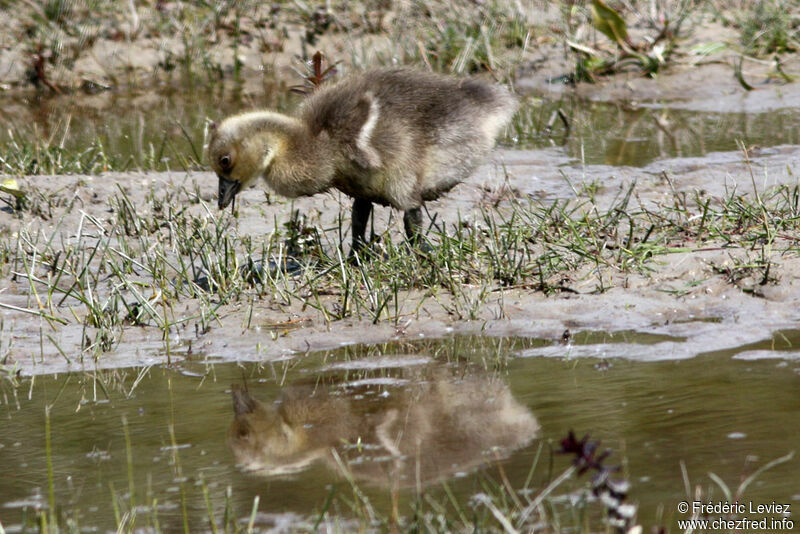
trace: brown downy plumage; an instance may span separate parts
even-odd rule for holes
[[[505,88],[475,79],[461,79],[406,69],[384,69],[355,75],[333,84],[325,85],[308,97],[296,118],[269,111],[255,111],[230,117],[210,129],[206,155],[219,178],[219,209],[227,207],[239,191],[251,185],[261,175],[273,190],[288,197],[307,196],[335,188],[353,197],[353,249],[357,252],[365,243],[365,230],[374,202],[404,211],[405,230],[410,240],[416,239],[421,222],[421,209],[425,201],[433,200],[468,177],[490,152],[498,135],[516,110],[516,100]]]

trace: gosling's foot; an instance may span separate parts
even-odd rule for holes
[[[266,265],[261,261],[255,261],[248,258],[247,263],[239,266],[239,273],[246,282],[253,285],[265,282],[268,274],[272,277],[276,276],[278,273],[291,274],[298,272],[306,266],[293,256],[285,256],[278,260],[270,259]]]
[[[382,247],[370,244],[352,248],[348,256],[347,261],[353,265],[358,265],[375,260],[387,260],[389,256]]]

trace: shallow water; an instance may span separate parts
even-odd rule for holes
[[[90,145],[100,143],[108,159],[119,169],[151,168],[154,160],[158,170],[191,168],[200,159],[205,123],[242,110],[267,107],[290,111],[300,103],[302,97],[290,93],[285,85],[275,84],[264,88],[264,95],[244,97],[229,90],[195,90],[189,99],[186,91],[127,95],[109,92],[91,96],[20,100],[0,99],[0,117],[6,125],[0,132],[0,147],[8,142],[10,134],[19,139],[46,138],[51,145],[61,145],[69,151],[84,152]],[[800,111],[791,109],[759,113],[717,113],[630,106],[621,104],[592,102],[566,97],[558,101],[527,97],[503,144],[524,148],[562,147],[570,158],[589,164],[642,166],[661,158],[702,156],[711,152],[737,150],[740,144],[764,147],[800,143]],[[561,109],[571,125],[567,136],[562,121],[555,120],[549,133],[546,128],[556,109]]]
[[[585,101],[572,98],[553,101],[532,99],[525,102],[515,124],[525,124],[522,135],[517,133],[521,127],[512,129],[510,136],[516,136],[521,146],[539,148],[554,145],[563,146],[569,156],[588,165],[601,164],[617,166],[643,166],[657,159],[702,156],[712,152],[738,150],[742,142],[747,147],[764,147],[800,143],[800,112],[794,109],[774,111],[767,113],[744,113],[733,110],[727,113],[702,112],[662,108],[655,106],[637,107],[621,104]],[[552,133],[548,135],[545,129],[555,109],[561,109],[570,122],[570,129],[567,136],[562,121],[556,120],[553,124]]]
[[[0,477],[0,521],[8,533],[17,531],[21,522],[48,501],[45,437],[45,406],[52,405],[50,416],[55,499],[62,515],[75,518],[82,527],[116,528],[112,504],[116,498],[121,513],[135,503],[138,527],[158,523],[163,530],[181,529],[184,506],[193,530],[208,527],[203,488],[207,488],[214,515],[220,522],[225,514],[226,488],[231,487],[230,512],[234,518],[249,518],[254,497],[259,496],[257,523],[266,527],[284,520],[313,522],[331,494],[336,497],[328,512],[347,518],[356,515],[346,504],[354,492],[328,454],[308,463],[293,457],[293,468],[277,475],[281,462],[270,462],[271,475],[243,472],[225,439],[233,418],[230,385],[246,383],[251,396],[272,407],[279,398],[285,418],[293,405],[337,415],[303,428],[317,427],[350,467],[350,474],[378,512],[388,517],[391,506],[391,486],[399,490],[400,514],[409,517],[416,488],[423,488],[437,503],[448,500],[439,480],[445,479],[455,498],[467,509],[470,496],[486,491],[486,481],[501,481],[500,466],[514,488],[522,488],[528,479],[533,496],[570,464],[567,457],[551,454],[569,430],[599,439],[614,452],[608,464],[621,463],[631,484],[630,500],[640,505],[641,523],[676,528],[676,504],[687,497],[680,465],[685,465],[691,492],[700,486],[706,499],[726,500],[708,474],[712,472],[733,489],[759,466],[795,450],[800,440],[800,365],[796,331],[775,335],[790,344],[776,346],[769,340],[743,351],[781,349],[785,360],[743,361],[731,357],[740,351],[704,355],[690,360],[647,363],[618,359],[522,357],[555,345],[549,341],[515,338],[459,337],[371,346],[352,346],[261,365],[216,364],[191,360],[172,368],[131,369],[27,378],[13,389],[7,381],[0,384],[1,415],[0,460],[7,476]],[[405,427],[425,444],[420,463],[434,466],[411,476],[376,450],[369,437],[395,413],[414,413],[414,420],[448,421],[427,429],[409,424]],[[761,475],[744,493],[744,501],[800,504],[800,459],[796,458]],[[504,418],[476,405],[476,391],[491,391],[493,400],[507,396],[502,412],[522,426],[493,427],[492,439],[503,437],[504,429],[525,428],[529,436],[505,435],[506,454],[483,454],[466,444],[480,441],[471,424]],[[627,346],[645,351],[661,337],[627,332],[609,335],[575,332],[572,343]],[[571,513],[561,497],[582,486],[583,481],[566,483],[553,494],[566,519]],[[462,452],[454,466],[451,437],[459,432]],[[129,432],[132,479],[129,475],[124,431]],[[472,423],[456,420],[464,405],[468,405]]]
[[[89,96],[62,96],[50,98],[0,98],[0,118],[5,126],[0,131],[0,147],[14,140],[19,144],[23,141],[30,143],[38,138],[40,146],[60,146],[68,153],[84,153],[92,147],[100,148],[114,170],[134,170],[141,168],[160,170],[183,170],[195,167],[197,161],[202,161],[203,134],[208,120],[216,120],[241,110],[269,107],[285,110],[295,105],[300,97],[290,94],[284,86],[267,86],[259,98],[244,96],[234,91],[219,89],[165,90],[161,92],[121,93],[107,92]]]

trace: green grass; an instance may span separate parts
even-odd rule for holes
[[[742,8],[735,10],[733,24],[740,30],[740,43],[743,47],[745,54],[762,57],[778,54],[796,52],[800,46],[800,11],[776,0],[765,0],[753,3],[749,8]]]
[[[197,88],[270,76],[276,54],[298,55],[297,68],[320,47],[331,59],[359,69],[397,63],[459,74],[486,72],[503,81],[514,80],[516,68],[527,65],[535,48],[545,46],[550,54],[561,54],[575,65],[571,72],[564,73],[572,81],[592,81],[627,69],[653,76],[672,63],[675,51],[680,56],[683,41],[710,13],[739,30],[745,52],[760,55],[789,52],[797,48],[798,11],[774,0],[758,2],[671,0],[654,4],[643,2],[608,3],[632,36],[630,43],[606,37],[605,22],[594,15],[591,1],[521,2],[510,0],[490,0],[483,2],[452,2],[448,1],[392,3],[385,0],[288,2],[266,4],[249,0],[140,5],[132,12],[129,3],[104,0],[53,0],[21,6],[0,2],[0,9],[20,22],[11,31],[24,44],[27,77],[14,83],[36,87],[47,94],[175,84]],[[142,68],[98,56],[93,50],[98,41],[108,46],[126,42],[158,53],[154,68]],[[81,80],[70,74],[83,59],[98,60],[100,71]],[[343,44],[336,53],[324,38],[330,38]],[[368,39],[373,36],[386,37],[376,45]]]
[[[426,492],[418,494],[400,516],[374,506],[357,481],[345,474],[342,485],[334,485],[327,499],[319,503],[316,511],[293,522],[293,532],[316,532],[320,527],[332,532],[348,532],[367,529],[392,530],[403,532],[433,531],[440,532],[504,532],[508,528],[524,529],[546,525],[573,525],[583,532],[590,531],[576,523],[576,519],[590,512],[585,500],[580,506],[581,512],[567,513],[550,500],[563,490],[562,486],[576,471],[570,467],[542,488],[528,486],[534,474],[540,479],[546,466],[539,465],[541,446],[532,465],[525,486],[512,489],[502,475],[496,478],[483,474],[479,483],[482,491],[469,502],[459,502],[446,485],[442,483],[443,495],[436,497]],[[210,491],[201,474],[199,484],[180,483],[180,501],[183,512],[180,526],[185,533],[202,525],[213,532],[226,533],[254,532],[261,526],[258,517],[259,496],[255,496],[249,517],[235,517],[232,504],[234,490],[229,486],[223,490]],[[137,532],[144,526],[151,532],[172,532],[177,525],[162,526],[156,497],[145,498],[137,507],[133,500],[134,492],[143,489],[129,486],[126,494],[110,484],[109,496],[118,532]],[[53,498],[52,451],[48,424],[47,437],[48,479],[50,498],[47,509],[34,512],[22,522],[25,528],[42,533],[78,533],[90,525],[82,524],[79,516],[69,505],[63,506]],[[196,503],[198,490],[206,506],[205,517],[202,510],[195,509],[189,518],[186,508],[188,502]],[[175,449],[173,469],[181,476],[179,449]],[[126,440],[127,464],[132,465],[130,445]],[[219,518],[213,512],[215,503],[223,512]]]
[[[775,258],[798,253],[800,210],[800,188],[784,185],[755,196],[732,191],[720,199],[676,193],[668,204],[646,209],[637,206],[634,186],[622,192],[612,204],[601,209],[594,201],[594,188],[576,190],[577,200],[545,202],[520,197],[508,186],[486,193],[475,218],[457,220],[445,226],[433,218],[425,233],[434,250],[424,255],[411,249],[402,238],[388,230],[375,236],[363,262],[351,262],[341,244],[350,214],[344,205],[335,225],[327,228],[295,214],[263,236],[240,231],[230,212],[220,212],[203,201],[194,185],[149,190],[143,203],[135,204],[121,188],[110,200],[110,215],[102,221],[83,212],[76,227],[65,227],[64,214],[82,209],[66,191],[45,192],[33,186],[17,216],[29,222],[42,218],[54,226],[48,235],[25,223],[17,234],[0,236],[0,276],[15,279],[29,299],[26,311],[52,324],[80,324],[83,329],[82,356],[101,357],[102,353],[113,350],[126,331],[144,326],[160,331],[168,359],[171,333],[188,325],[201,334],[222,321],[219,312],[236,303],[268,302],[277,309],[310,309],[329,324],[345,319],[399,324],[418,315],[422,307],[435,304],[456,320],[479,319],[487,304],[512,289],[548,294],[571,290],[576,282],[594,282],[594,291],[604,292],[617,274],[636,273],[646,276],[665,255],[715,248],[728,251],[734,261],[719,266],[718,274],[746,290],[752,290],[752,279],[763,285],[776,280]],[[275,266],[286,263],[303,267],[289,272]],[[77,235],[77,239],[65,240],[59,235]]]
[[[202,128],[195,127],[191,133],[178,121],[163,130],[158,138],[145,141],[142,131],[134,142],[124,126],[116,128],[112,127],[100,134],[70,132],[71,115],[67,115],[64,126],[59,123],[50,135],[45,136],[34,128],[10,129],[0,137],[0,174],[24,176],[31,175],[79,174],[92,175],[113,171],[161,171],[173,169],[198,170],[203,168],[202,155]]]

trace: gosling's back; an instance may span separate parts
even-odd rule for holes
[[[505,88],[475,79],[461,79],[406,69],[385,69],[368,72],[320,89],[307,100],[301,116],[315,137],[324,131],[338,149],[337,174],[333,185],[348,194],[405,210],[420,206],[425,200],[432,200],[465,179],[486,156],[493,146],[497,136],[516,110],[517,102]]]

